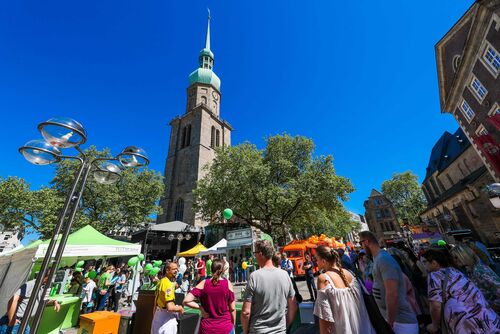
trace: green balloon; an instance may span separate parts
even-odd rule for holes
[[[128,266],[133,267],[131,266],[135,266],[138,263],[139,259],[137,256],[135,257],[133,257],[128,260]]]
[[[233,215],[233,211],[231,209],[227,208],[223,211],[223,215],[225,219],[230,219]]]
[[[76,267],[77,268],[82,267],[84,265],[84,261],[82,260],[81,260],[77,262]]]
[[[74,269],[76,270],[74,271],[78,272],[82,272],[83,270],[83,268],[78,267]]]
[[[160,266],[160,265],[159,261],[155,261],[157,260],[153,261],[153,265],[155,269],[156,268]]]
[[[91,279],[93,279],[97,276],[97,272],[94,270],[93,270],[88,273],[88,277]]]
[[[151,271],[149,270],[153,269],[153,265],[150,263],[149,263],[145,265],[145,271]]]
[[[143,261],[144,259],[144,254],[140,254],[137,256],[140,261]]]
[[[437,245],[440,246],[445,246],[447,243],[443,240],[438,240]]]
[[[155,276],[159,273],[160,269],[161,268],[154,268],[150,270],[149,273],[150,276]]]

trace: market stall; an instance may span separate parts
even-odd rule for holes
[[[192,248],[188,250],[183,252],[177,253],[177,257],[194,257],[200,253],[202,251],[207,250],[207,248],[200,243],[197,244],[197,245]]]
[[[99,259],[132,256],[139,254],[142,246],[112,239],[100,233],[92,227],[88,225],[80,229],[69,235],[62,257],[60,267],[72,266],[81,260]],[[0,255],[0,314],[5,314],[9,300],[20,286],[24,282],[30,277],[30,272],[33,276],[40,266],[48,247],[49,241],[38,240],[23,248],[17,251],[8,253],[7,255]],[[57,315],[57,319],[66,319],[66,313]],[[74,322],[79,318],[71,315],[72,322]],[[44,316],[51,316],[48,312],[44,312]],[[64,321],[65,326],[70,322]],[[74,308],[78,308],[78,305],[73,305]],[[72,308],[68,304],[68,309]]]
[[[211,247],[205,250],[199,252],[199,255],[204,256],[202,255],[217,254],[224,254],[226,253],[227,241],[225,238],[221,239],[221,240]]]

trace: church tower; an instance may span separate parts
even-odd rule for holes
[[[171,130],[169,148],[164,173],[165,193],[160,203],[163,209],[163,214],[158,216],[157,223],[163,223],[173,221],[180,221],[197,226],[204,226],[209,222],[204,222],[196,216],[192,208],[193,202],[193,195],[192,191],[196,186],[197,181],[201,179],[205,173],[203,167],[215,158],[215,147],[230,146],[232,128],[229,124],[220,118],[220,108],[221,98],[220,87],[221,83],[219,77],[213,72],[214,60],[214,55],[210,47],[210,14],[209,12],[205,46],[200,52],[199,59],[199,67],[189,75],[189,85],[187,89],[186,109],[184,114],[175,118],[170,122]]]

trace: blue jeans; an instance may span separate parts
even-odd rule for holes
[[[246,269],[242,269],[242,281],[245,282],[247,281],[247,271]]]
[[[17,324],[12,327],[8,327],[8,318],[5,314],[0,320],[0,334],[18,334],[18,329],[19,331],[20,324]],[[24,334],[29,334],[30,330],[29,325],[25,328]]]
[[[96,300],[97,307],[96,311],[103,311],[105,307],[105,305],[109,295],[109,291],[104,295],[98,294],[97,297],[97,302]]]

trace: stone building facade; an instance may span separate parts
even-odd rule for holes
[[[449,113],[454,116],[464,133],[486,168],[496,182],[500,182],[500,0],[478,0],[470,8],[436,45],[436,53],[441,109],[443,113]]]
[[[459,233],[465,236],[470,235],[488,245],[494,245],[500,243],[500,210],[494,208],[484,191],[484,186],[494,182],[493,178],[486,168],[481,158],[465,136],[463,130],[459,129],[453,134],[445,132],[437,142],[433,148],[422,187],[429,206],[420,215],[423,222],[438,226],[440,233],[451,242],[456,241],[451,238]]]
[[[214,56],[210,48],[210,16],[207,29],[205,48],[200,51],[199,60],[199,68],[192,72],[189,77],[189,86],[187,90],[187,96],[186,109],[184,114],[173,119],[170,123],[171,128],[170,139],[164,174],[165,193],[160,203],[163,209],[163,214],[158,216],[157,223],[163,223],[173,221],[181,221],[190,225],[205,226],[208,222],[203,222],[195,213],[192,208],[193,202],[193,190],[196,186],[197,181],[205,175],[204,167],[215,158],[215,148],[231,145],[231,135],[232,127],[225,121],[220,118],[220,105],[221,101],[220,80],[217,75],[213,72]]]
[[[381,244],[389,244],[393,242],[402,240],[402,230],[398,221],[396,212],[392,204],[383,194],[373,188],[370,195],[364,203],[365,210],[365,218],[370,231],[376,235]]]

